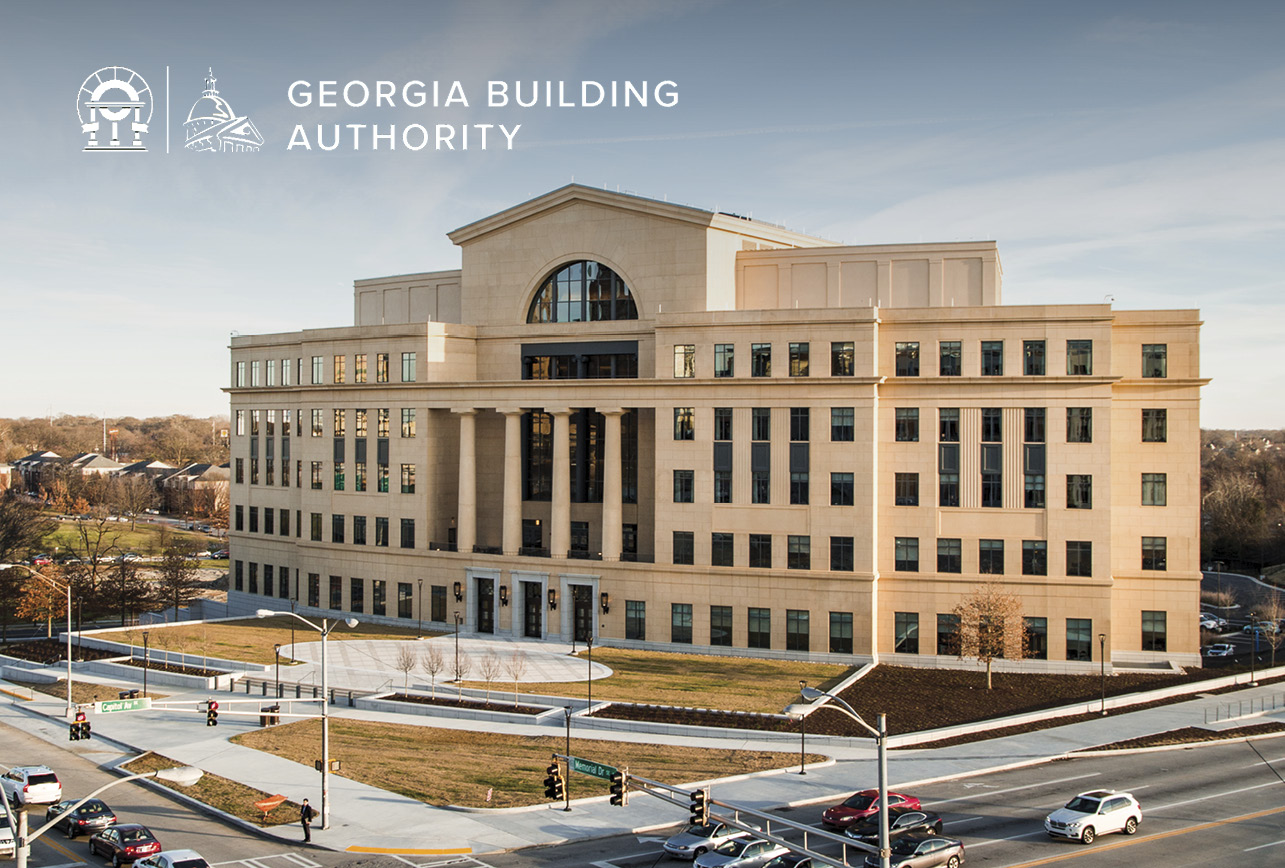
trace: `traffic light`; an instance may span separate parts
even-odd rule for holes
[[[69,726],[69,740],[75,741],[80,739],[80,724],[77,722],[72,722]]]
[[[91,739],[91,724],[87,718],[80,723],[81,729],[80,738],[83,740],[87,740]]]
[[[90,725],[84,712],[82,711],[77,711],[74,719],[69,728],[69,739],[75,741],[75,740],[90,739],[91,735]]]
[[[690,813],[691,823],[695,825],[706,825],[709,821],[709,816],[708,793],[704,790],[695,790],[690,795]]]
[[[625,803],[626,783],[626,775],[620,771],[616,771],[611,775],[610,782],[610,805],[615,806],[623,806]]]
[[[560,765],[555,761],[546,769],[547,775],[544,781],[546,798],[557,800],[563,798],[565,794],[565,784],[561,772]]]
[[[210,699],[207,703],[206,726],[218,726],[218,702]]]

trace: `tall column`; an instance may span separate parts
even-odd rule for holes
[[[550,555],[554,558],[566,558],[569,549],[570,535],[570,448],[569,425],[571,412],[568,408],[546,409],[553,418],[553,443],[554,449],[553,466],[550,544]]]
[[[457,409],[453,408],[452,412],[458,414],[460,419],[459,444],[459,466],[457,532],[457,551],[471,553],[476,542],[476,445],[475,428],[476,408]]]
[[[522,410],[504,409],[500,411],[505,417],[505,448],[503,495],[502,548],[504,555],[513,556],[519,553],[522,543],[522,494],[521,463],[522,445],[520,441]]]
[[[602,520],[602,557],[604,561],[618,561],[621,555],[622,541],[622,480],[621,457],[621,420],[624,410],[620,408],[598,409],[605,419],[604,448],[604,478]]]

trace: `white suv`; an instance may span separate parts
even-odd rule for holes
[[[1132,835],[1136,832],[1142,818],[1142,811],[1136,799],[1129,793],[1099,790],[1079,794],[1062,808],[1048,815],[1045,821],[1046,832],[1052,837],[1076,839],[1085,844],[1091,844],[1098,835],[1116,832]]]
[[[44,804],[58,803],[62,798],[62,787],[55,773],[46,766],[13,767],[0,778],[0,785],[11,804],[17,805]]]

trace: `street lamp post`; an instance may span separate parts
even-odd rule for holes
[[[566,746],[565,748],[567,771],[564,782],[564,812],[570,812],[570,807],[569,786],[571,766],[570,751],[572,709],[570,705],[566,705],[564,710],[566,729]]]
[[[806,715],[802,715],[798,718],[800,725],[800,775],[806,775],[806,751],[805,747],[806,739]],[[806,681],[800,680],[800,695],[806,688]]]
[[[1249,616],[1249,623],[1251,632],[1252,642],[1250,660],[1251,658],[1251,680],[1248,686],[1257,686],[1256,675],[1256,657],[1258,649],[1258,638],[1259,634],[1258,625],[1258,616],[1256,612],[1251,612]]]
[[[1218,606],[1222,608],[1223,604],[1222,592],[1223,592],[1222,578],[1223,562],[1220,560],[1215,562],[1215,567],[1217,571],[1218,591]]]
[[[328,685],[327,640],[330,633],[342,623],[351,628],[355,628],[360,622],[355,618],[331,622],[323,617],[320,626],[294,612],[280,612],[267,609],[258,609],[255,616],[261,619],[287,614],[307,625],[321,634],[322,702],[322,830],[329,829],[329,786],[330,768],[329,745],[329,707],[330,701]]]
[[[588,662],[587,673],[587,702],[586,715],[592,715],[592,656],[593,636],[589,635],[586,639],[587,657]]]
[[[422,639],[422,588],[423,578],[417,579],[417,617],[418,621],[417,634],[417,640]]]
[[[1105,701],[1105,649],[1106,633],[1099,633],[1098,637],[1100,646],[1100,679],[1101,695],[1100,716],[1106,716]]]
[[[20,566],[32,576],[37,578],[56,589],[62,589],[65,593],[66,617],[67,621],[66,638],[66,705],[65,714],[69,721],[72,717],[72,654],[71,650],[72,632],[72,617],[71,588],[70,583],[60,583],[25,565],[19,564],[0,564],[0,571]]]
[[[149,639],[149,632],[144,630],[143,635],[144,650],[143,683],[143,695],[145,698],[148,694],[147,687],[147,682],[149,663],[148,645]]]
[[[282,694],[279,675],[280,659],[280,643],[274,643],[274,650],[275,678],[275,691],[277,698],[281,698]]]
[[[879,846],[880,868],[890,868],[887,767],[887,727],[886,714],[877,714],[877,726],[872,727],[846,702],[837,696],[815,688],[801,686],[801,694],[806,703],[827,696],[833,703],[825,706],[839,711],[856,722],[874,737],[877,751],[879,806],[878,816],[879,824]],[[803,717],[812,710],[812,706],[799,703],[788,706],[784,712],[791,717]]]
[[[174,768],[152,771],[131,775],[114,780],[83,797],[56,818],[50,820],[33,832],[28,832],[28,805],[20,805],[15,812],[17,816],[17,828],[15,854],[16,868],[27,868],[30,854],[30,844],[54,826],[62,816],[67,815],[106,790],[126,782],[152,777],[177,783],[183,786],[192,786],[204,775],[201,769],[189,766],[180,766]]]
[[[461,612],[456,609],[453,613],[455,632],[454,642],[455,646],[455,667],[454,672],[456,676],[457,686],[457,691],[462,701],[462,685],[459,677],[461,672],[460,666],[459,647],[459,637],[460,627],[462,620]]]

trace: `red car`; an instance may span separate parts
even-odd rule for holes
[[[91,837],[88,842],[89,852],[93,855],[101,855],[108,859],[118,868],[125,863],[131,863],[138,859],[152,855],[162,850],[160,842],[146,827],[139,824],[117,824],[106,828]]]
[[[876,815],[879,810],[878,789],[867,789],[854,794],[840,804],[826,809],[821,816],[824,825],[836,828],[844,828],[863,818]],[[912,810],[922,810],[918,798],[889,791],[888,800],[890,807],[902,807]]]

